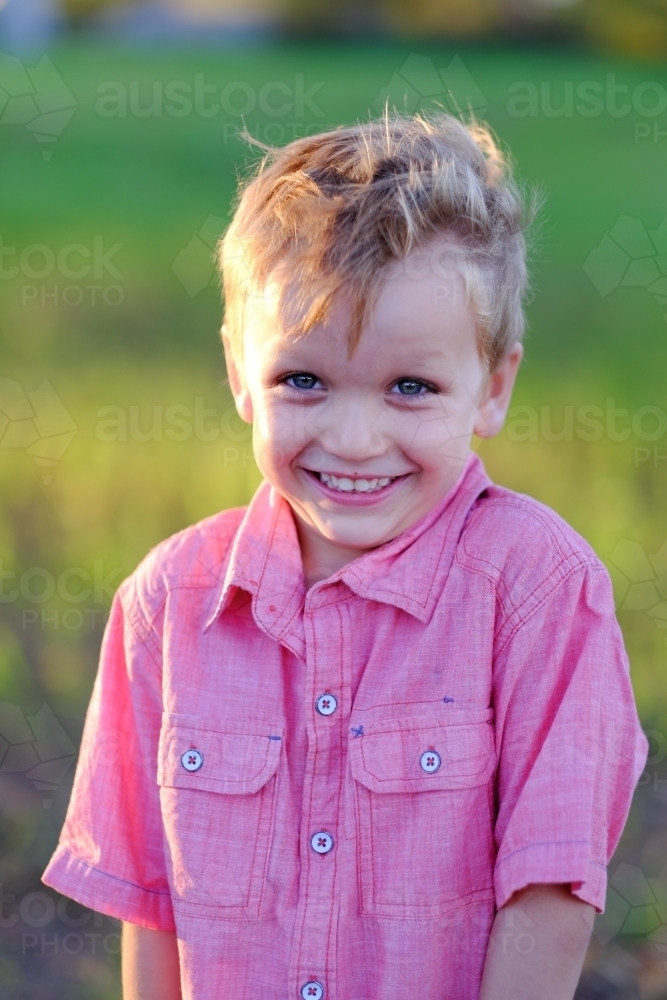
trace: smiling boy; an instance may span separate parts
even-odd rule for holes
[[[123,919],[123,979],[125,1000],[220,1000],[224,997],[308,1000],[572,1000],[595,912],[604,906],[606,871],[646,757],[606,571],[587,544],[549,508],[492,484],[471,447],[472,436],[489,437],[502,428],[522,352],[525,212],[489,132],[442,114],[427,119],[396,116],[304,139],[272,153],[246,188],[220,251],[227,307],[223,339],[230,383],[240,417],[253,424],[254,455],[264,479],[248,507],[215,515],[158,546],[119,589],[108,625],[67,820],[43,880],[86,905]]]
[[[289,284],[280,272],[246,306],[242,365],[226,337],[227,368],[240,416],[254,426],[253,446],[258,467],[293,509],[307,584],[330,574],[366,551],[393,539],[431,509],[453,488],[469,455],[472,433],[488,436],[501,429],[521,355],[521,345],[516,343],[490,377],[479,351],[475,320],[467,304],[463,282],[447,256],[455,257],[442,239],[388,268],[373,314],[351,356],[348,349],[349,305],[342,301],[329,321],[318,324],[306,337],[285,335],[279,310],[289,308]]]

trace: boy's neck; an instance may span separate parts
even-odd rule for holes
[[[340,546],[325,538],[314,529],[308,526],[293,512],[293,516],[295,524],[301,553],[305,586],[307,590],[320,581],[327,578],[368,550],[364,549]]]

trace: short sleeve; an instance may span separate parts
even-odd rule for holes
[[[494,877],[497,907],[504,905],[513,893],[532,883],[569,883],[575,896],[603,911],[606,891],[606,867],[622,833],[635,787],[645,763],[648,746],[638,720],[620,628],[616,620],[609,577],[601,563],[574,567],[551,590],[536,596],[527,614],[518,608],[500,641],[494,664],[494,697],[498,759],[497,857]]]
[[[41,879],[49,886],[99,912],[150,928],[171,930],[175,927],[167,876],[157,779],[157,751],[162,711],[160,655],[159,644],[141,612],[132,576],[115,595],[103,640],[99,666],[86,717],[73,789],[59,843]]]

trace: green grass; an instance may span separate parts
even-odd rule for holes
[[[4,568],[18,574],[41,566],[56,579],[69,566],[91,570],[96,559],[123,577],[159,539],[223,507],[246,503],[260,478],[251,460],[249,436],[233,417],[217,335],[220,319],[219,291],[213,285],[190,297],[170,267],[209,215],[227,219],[236,175],[256,154],[232,134],[241,119],[230,114],[104,118],[95,109],[103,83],[136,84],[145,105],[153,83],[194,82],[197,73],[219,93],[234,82],[255,94],[272,81],[294,90],[301,74],[307,88],[322,82],[303,114],[267,115],[256,109],[246,115],[248,129],[268,140],[286,135],[367,118],[378,93],[411,52],[397,46],[268,47],[244,50],[128,50],[81,45],[58,48],[50,57],[78,103],[74,116],[52,147],[51,159],[23,125],[1,125],[0,194],[3,245],[20,249],[36,243],[58,251],[67,244],[123,244],[113,260],[122,278],[102,280],[122,288],[121,305],[69,305],[24,301],[24,285],[52,287],[96,283],[62,278],[0,280],[3,337],[1,374],[31,391],[47,378],[78,427],[73,441],[54,469],[39,468],[23,450],[0,451],[0,555]],[[537,440],[521,442],[511,430],[481,448],[493,478],[551,504],[583,534],[606,561],[623,539],[639,543],[650,556],[666,541],[665,495],[667,462],[667,433],[649,443],[634,431],[624,440],[581,440],[577,410],[586,405],[605,408],[609,397],[628,412],[619,429],[643,406],[667,409],[665,374],[667,331],[663,308],[643,287],[624,287],[601,298],[581,266],[621,215],[639,218],[647,230],[656,229],[667,213],[664,183],[667,136],[635,142],[636,124],[667,129],[667,120],[637,114],[516,118],[507,109],[512,83],[550,84],[555,104],[567,83],[599,82],[612,72],[630,93],[647,80],[667,89],[667,71],[570,52],[447,47],[418,50],[444,68],[457,53],[489,102],[485,117],[512,152],[522,181],[541,184],[547,197],[533,263],[535,296],[528,308],[527,356],[514,402],[539,414]],[[72,609],[103,611],[109,602],[71,604],[56,595],[40,605],[22,597],[0,606],[0,696],[30,714],[46,700],[76,742],[94,674],[102,615],[89,616],[83,627],[64,628],[61,614]],[[645,609],[620,611],[642,717],[647,725],[667,731],[666,634]],[[52,845],[68,796],[64,781],[47,819],[35,794],[12,813],[0,873],[2,882],[31,886]],[[140,429],[149,427],[154,408],[193,407],[198,396],[226,427],[214,441],[157,439],[103,441],[101,407],[137,408]],[[560,441],[547,441],[544,431],[561,427],[573,406],[573,433]],[[111,987],[92,984],[71,996],[106,996]],[[50,614],[51,622],[23,625],[23,611]],[[30,841],[15,832],[32,826],[41,832]],[[623,578],[611,564],[622,594]]]

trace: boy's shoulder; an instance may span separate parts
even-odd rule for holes
[[[497,586],[517,592],[523,590],[530,593],[550,582],[554,585],[577,570],[607,573],[606,568],[587,541],[553,509],[530,496],[493,484],[488,487],[473,505],[462,535],[456,560],[489,577]]]
[[[201,520],[163,540],[151,549],[130,576],[121,584],[121,589],[132,592],[132,596],[144,604],[148,614],[158,604],[162,604],[168,592],[178,587],[189,588],[205,588],[214,586],[221,581],[221,570],[248,506],[243,506],[224,510]]]

